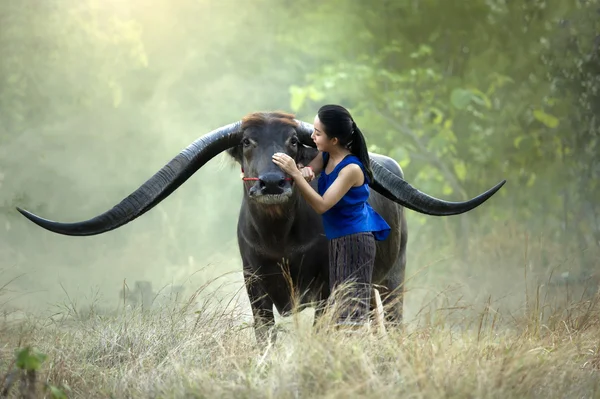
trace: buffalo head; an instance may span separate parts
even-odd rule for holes
[[[228,154],[234,158],[241,166],[245,190],[244,194],[250,200],[259,204],[282,204],[289,201],[293,194],[293,180],[272,162],[272,155],[277,152],[284,152],[301,164],[307,165],[317,154],[316,149],[305,144],[310,137],[310,130],[306,128],[295,120],[293,115],[280,112],[272,113],[257,113],[251,114],[242,119],[240,144],[227,150]]]

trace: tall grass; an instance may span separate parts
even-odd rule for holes
[[[384,338],[375,331],[352,335],[326,328],[312,331],[310,318],[305,314],[296,315],[296,323],[283,323],[276,343],[265,348],[256,345],[251,327],[240,321],[240,309],[205,300],[198,310],[186,303],[145,311],[140,308],[122,310],[112,315],[89,312],[83,317],[72,317],[58,322],[50,320],[26,320],[3,328],[0,366],[6,371],[17,347],[30,344],[49,357],[39,372],[39,382],[68,388],[68,397],[236,397],[292,398],[303,397],[381,397],[388,395],[407,397],[598,397],[600,385],[600,308],[597,296],[590,300],[578,302],[552,317],[561,322],[540,325],[535,314],[525,320],[504,320],[501,314],[491,313],[488,307],[461,331],[446,327],[442,321],[401,332],[389,328]]]
[[[37,374],[38,393],[46,383],[58,387],[71,398],[205,398],[209,397],[230,398],[400,397],[423,398],[600,398],[600,297],[596,291],[578,295],[589,280],[569,284],[551,284],[551,273],[535,279],[530,265],[540,254],[534,245],[519,239],[521,250],[526,244],[529,252],[506,249],[503,255],[516,253],[514,267],[522,278],[512,283],[522,292],[517,298],[506,298],[490,284],[451,286],[424,296],[407,289],[408,308],[413,307],[404,329],[388,328],[385,335],[375,328],[357,335],[327,327],[328,312],[317,328],[312,328],[312,311],[306,310],[284,319],[278,318],[278,340],[265,348],[255,342],[249,307],[243,300],[245,293],[241,285],[235,295],[217,296],[205,286],[184,298],[173,298],[150,309],[123,304],[118,310],[108,312],[93,305],[84,311],[68,303],[50,316],[3,321],[0,327],[0,377],[9,373],[14,362],[16,348],[30,346],[47,355]],[[478,250],[473,252],[473,263],[490,249],[480,240]],[[15,385],[8,396],[19,397],[20,392]],[[493,268],[494,257],[480,258]],[[429,277],[423,277],[418,284],[427,285]],[[497,242],[495,248],[508,244]]]

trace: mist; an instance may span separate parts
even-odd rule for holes
[[[578,103],[582,94],[551,78],[572,67],[564,64],[557,73],[558,55],[568,50],[559,20],[580,24],[580,60],[590,56],[597,22],[584,18],[595,3],[534,8],[487,1],[468,6],[367,3],[360,2],[214,1],[78,1],[6,3],[0,6],[0,244],[0,286],[8,284],[0,300],[12,309],[45,311],[68,299],[82,306],[95,302],[112,309],[124,300],[119,290],[138,281],[150,281],[154,291],[182,284],[187,295],[217,276],[230,283],[219,288],[218,295],[233,295],[243,284],[235,231],[242,194],[238,165],[225,154],[217,156],[150,212],[117,230],[91,237],[65,237],[41,229],[17,213],[16,205],[51,220],[66,222],[86,220],[108,210],[132,192],[195,139],[254,111],[285,110],[310,123],[320,104],[337,103],[350,107],[373,150],[394,157],[402,166],[407,180],[425,193],[449,200],[470,199],[505,178],[509,181],[496,196],[469,214],[440,219],[408,212],[409,229],[406,308],[409,320],[428,304],[464,306],[491,298],[501,306],[518,312],[530,288],[559,276],[590,276],[597,270],[600,238],[598,216],[598,127],[590,125],[589,115],[597,104],[589,94],[584,105]],[[534,15],[528,31],[523,34],[513,15]],[[590,70],[584,77],[597,86],[597,76]],[[516,25],[502,28],[510,20]]]
[[[85,220],[105,211],[123,199],[196,138],[253,111],[288,108],[287,82],[294,80],[293,72],[278,73],[284,66],[280,58],[271,51],[277,27],[269,28],[270,15],[260,12],[250,3],[217,5],[213,2],[158,2],[149,8],[135,2],[59,2],[39,8],[6,7],[13,25],[3,25],[3,39],[29,43],[7,53],[26,65],[20,70],[11,70],[3,76],[27,82],[26,96],[3,92],[5,103],[24,101],[28,112],[19,124],[3,123],[1,203],[6,204],[3,220],[2,282],[13,280],[11,304],[43,309],[70,296],[84,303],[94,300],[113,305],[125,280],[133,288],[134,281],[151,281],[155,290],[170,284],[183,284],[195,274],[202,274],[195,282],[220,274],[240,270],[234,231],[241,197],[239,168],[224,154],[211,161],[174,194],[142,218],[115,231],[95,237],[66,237],[43,231],[15,212],[16,205],[51,219],[65,221]]]

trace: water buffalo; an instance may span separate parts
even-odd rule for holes
[[[312,125],[296,120],[294,115],[281,112],[251,113],[239,121],[215,130],[199,138],[173,159],[140,187],[107,212],[88,220],[74,223],[61,223],[41,218],[27,211],[17,208],[27,219],[54,233],[77,236],[95,235],[115,229],[144,214],[168,196],[212,158],[225,151],[241,165],[243,176],[243,198],[239,214],[237,234],[248,296],[251,301],[257,339],[262,339],[268,328],[274,323],[273,306],[284,316],[292,310],[292,289],[301,295],[300,305],[320,302],[329,296],[327,243],[320,217],[304,200],[289,178],[270,159],[275,152],[285,152],[299,163],[307,164],[318,154],[311,137]],[[404,208],[430,215],[443,216],[460,214],[479,206],[496,192],[506,181],[501,182],[486,192],[466,202],[449,202],[433,198],[415,189],[404,180],[401,168],[393,159],[382,155],[370,154],[374,176],[369,203],[392,227],[391,235],[384,241],[378,242],[373,281],[381,287],[387,322],[398,323],[402,318],[402,289],[406,259],[407,229]],[[311,183],[316,187],[316,179]]]

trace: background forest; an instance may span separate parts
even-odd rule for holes
[[[176,0],[172,1],[65,0],[37,2],[4,0],[0,4],[0,250],[1,285],[11,281],[2,297],[13,307],[51,306],[68,294],[85,302],[98,295],[110,307],[119,300],[118,292],[124,281],[148,280],[157,288],[169,284],[184,285],[192,291],[201,281],[230,272],[235,291],[241,282],[235,230],[241,193],[238,168],[222,154],[155,209],[134,222],[107,234],[87,238],[58,236],[37,227],[15,212],[16,205],[53,220],[81,221],[107,210],[135,189],[194,139],[247,113],[262,110],[285,110],[310,123],[320,104],[337,102],[349,108],[366,135],[372,150],[392,156],[403,166],[407,180],[422,191],[447,200],[462,200],[473,197],[505,178],[509,182],[482,207],[461,216],[438,218],[408,212],[409,228],[407,313],[440,290],[461,286],[455,296],[473,299],[501,296],[522,303],[525,281],[581,281],[597,270],[600,239],[600,120],[600,3],[586,0],[356,1],[347,0],[245,1]]]
[[[205,398],[398,397],[427,398],[600,398],[600,71],[600,0],[43,0],[0,0],[0,397],[28,398],[165,397]],[[401,164],[408,182],[430,195],[452,201],[470,199],[506,178],[507,184],[485,204],[464,215],[434,218],[408,211],[408,254],[404,328],[350,335],[301,323],[311,310],[277,322],[283,333],[277,343],[264,348],[255,343],[235,235],[242,190],[238,166],[224,154],[214,158],[166,200],[134,222],[100,236],[70,237],[49,233],[26,220],[15,209],[16,205],[46,218],[65,222],[85,220],[106,211],[138,187],[196,138],[255,111],[283,109],[310,123],[319,107],[327,102],[348,106],[373,150],[391,156]]]

